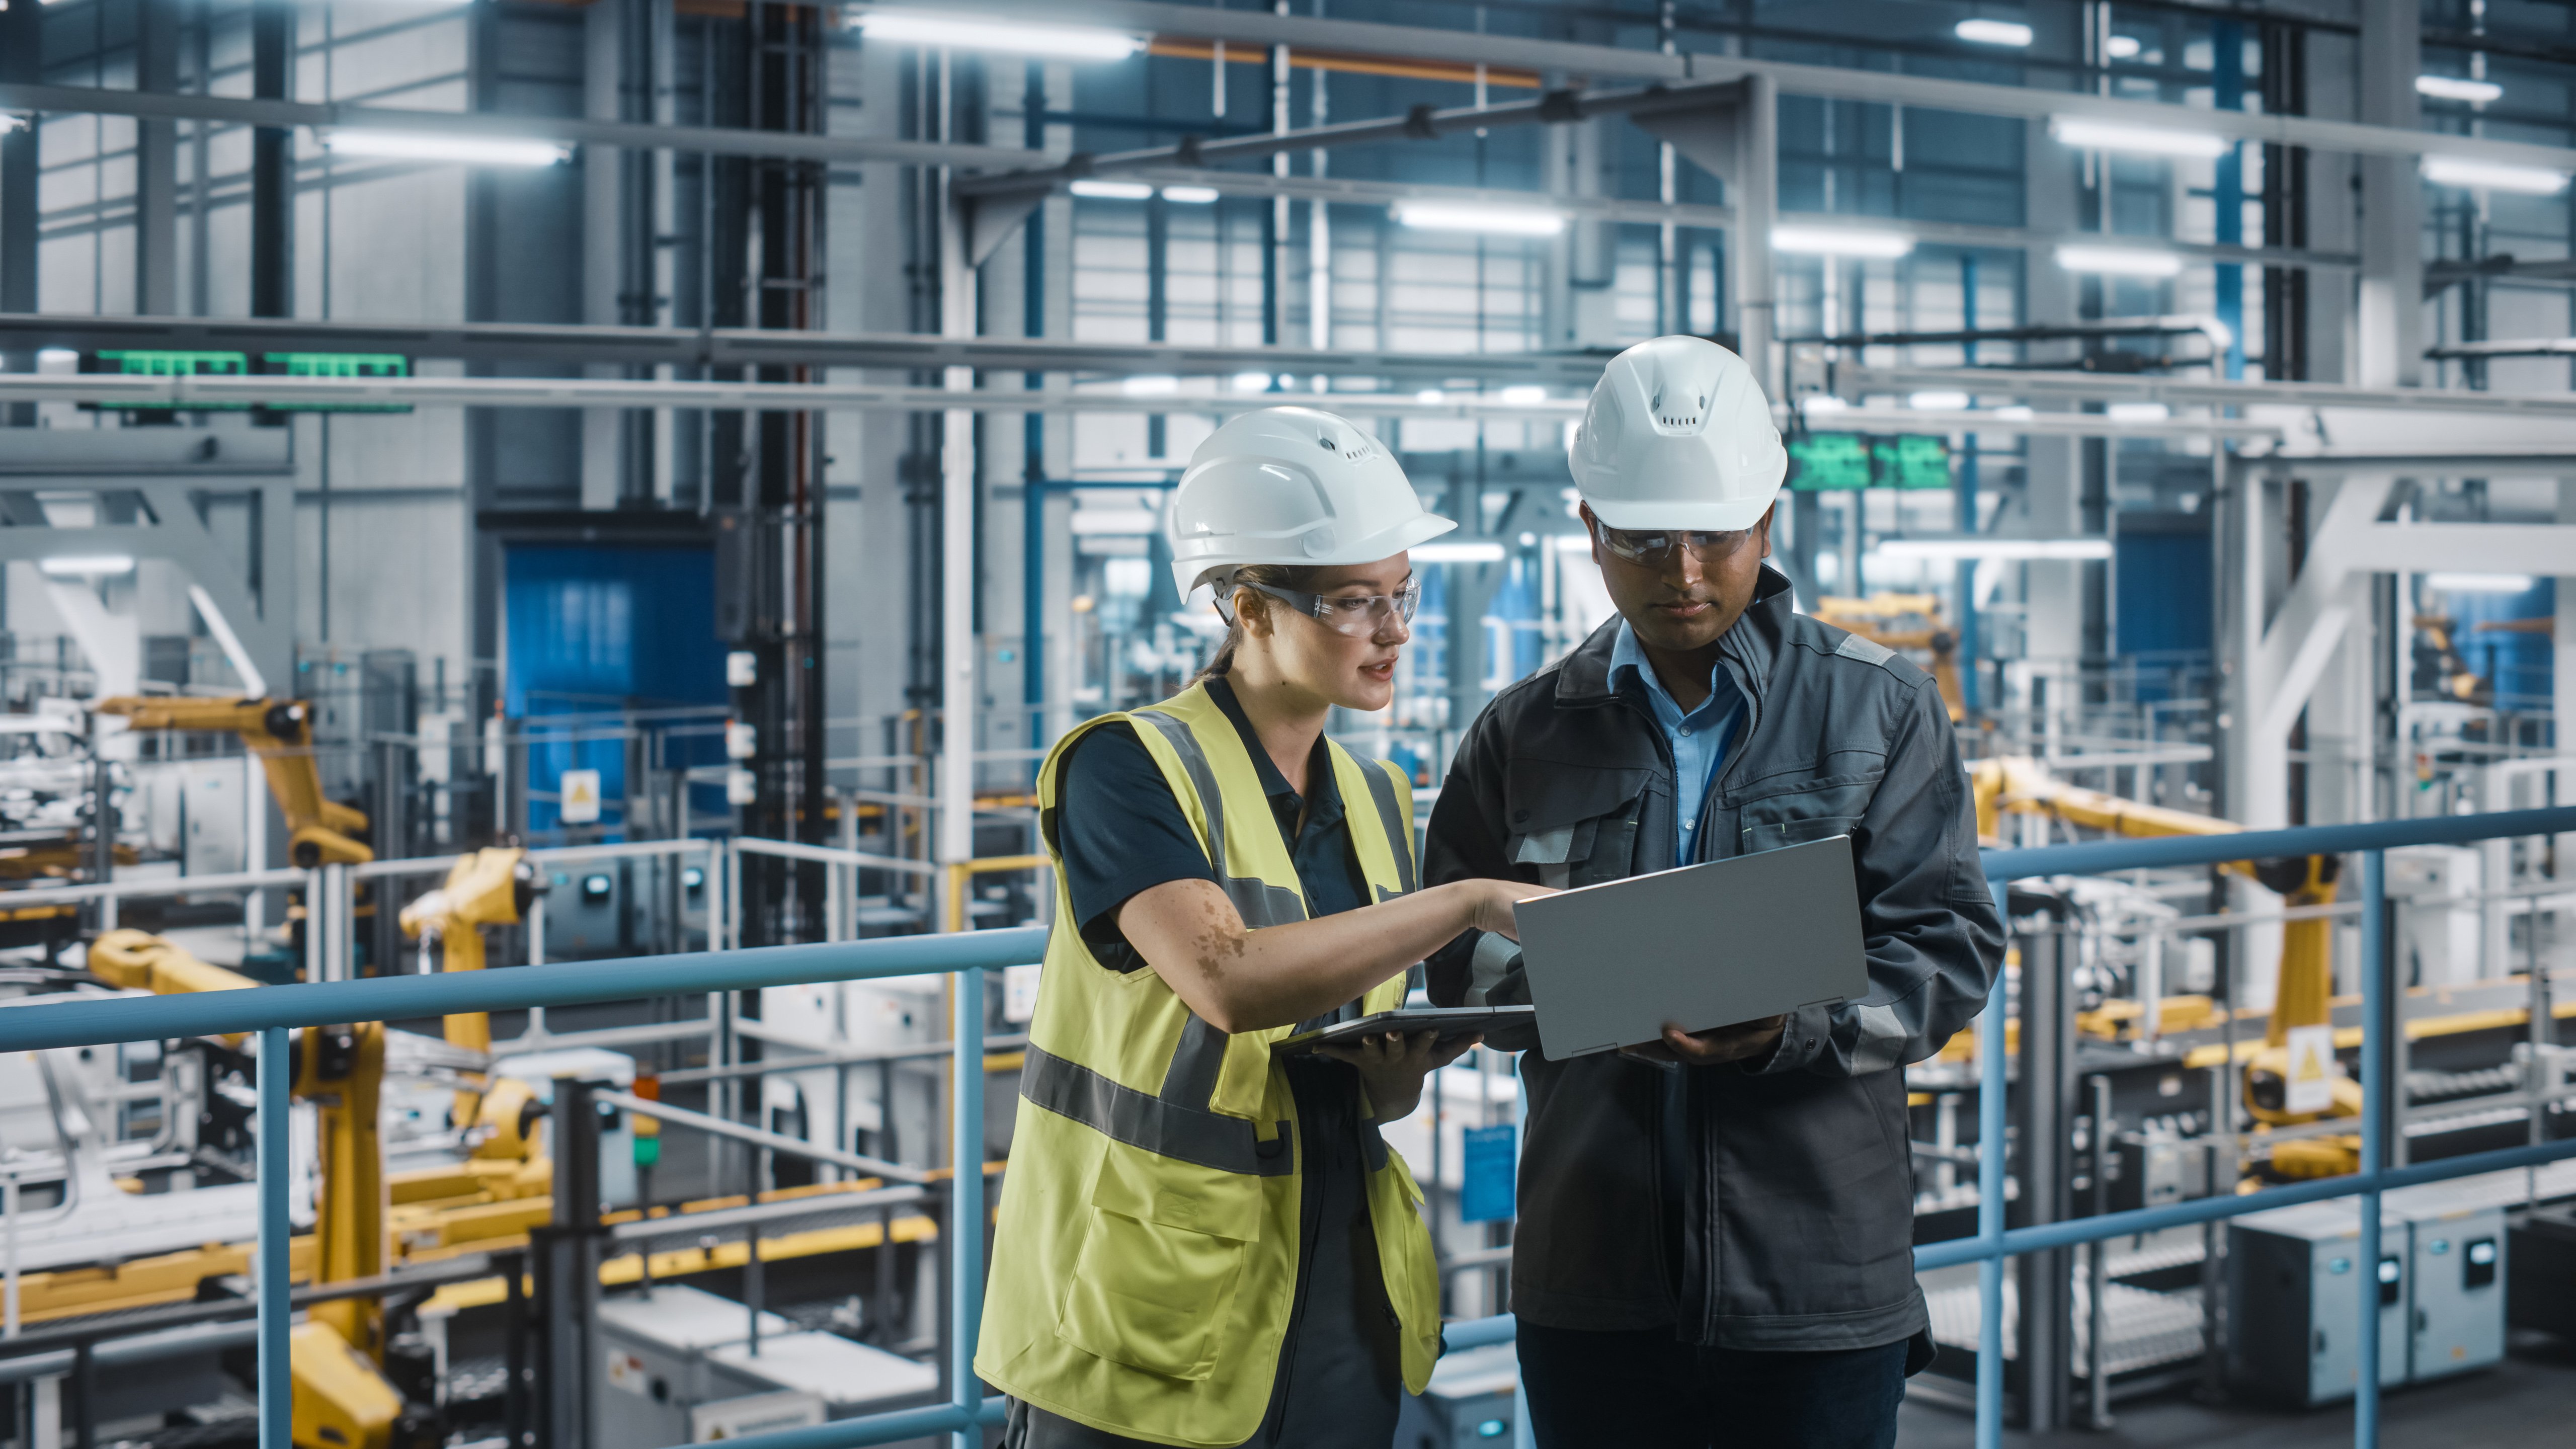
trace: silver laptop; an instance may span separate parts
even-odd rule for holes
[[[1849,837],[1837,837],[1596,885],[1519,904],[1516,917],[1542,1050],[1553,1061],[1658,1040],[1667,1021],[1697,1032],[1863,996],[1869,990]]]

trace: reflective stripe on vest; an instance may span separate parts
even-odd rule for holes
[[[1207,846],[1213,873],[1249,929],[1299,922],[1307,918],[1302,898],[1296,893],[1258,879],[1237,878],[1227,870],[1223,796],[1201,744],[1187,723],[1149,707],[1130,714],[1130,722],[1151,725],[1171,745],[1189,776],[1211,824]],[[1410,872],[1409,852],[1404,856],[1408,876]]]
[[[1285,1122],[1271,1139],[1259,1140],[1253,1122],[1207,1111],[1203,1105],[1213,1091],[1224,1038],[1219,1034],[1216,1052],[1206,1055],[1205,1079],[1182,1080],[1182,1056],[1176,1056],[1173,1075],[1161,1096],[1146,1095],[1071,1061],[1032,1046],[1026,1049],[1021,1094],[1032,1104],[1084,1124],[1120,1142],[1166,1157],[1222,1171],[1259,1176],[1282,1176],[1294,1171],[1293,1140]],[[1190,1026],[1205,1029],[1194,1017]]]

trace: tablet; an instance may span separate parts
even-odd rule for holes
[[[1517,926],[1543,1054],[1554,1061],[1657,1040],[1666,1021],[1696,1032],[1863,997],[1870,991],[1851,845],[1845,835],[1591,886],[1517,904]]]
[[[1319,1046],[1390,1033],[1437,1032],[1443,1042],[1489,1033],[1501,1027],[1529,1024],[1535,1013],[1534,1006],[1512,1006],[1443,1008],[1423,1007],[1381,1012],[1291,1036],[1272,1045],[1273,1054],[1304,1054]]]

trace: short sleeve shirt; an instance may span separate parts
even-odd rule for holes
[[[1117,912],[1135,894],[1175,879],[1216,880],[1203,848],[1159,767],[1127,723],[1099,726],[1076,744],[1063,763],[1055,827],[1065,889],[1085,942],[1103,965],[1124,972],[1145,964],[1117,927]],[[1291,853],[1312,916],[1332,914],[1369,904],[1369,892],[1350,840],[1345,811],[1326,742],[1319,737],[1309,762],[1306,796],[1292,789],[1254,733],[1227,681],[1217,676],[1207,681],[1207,692],[1241,736]]]

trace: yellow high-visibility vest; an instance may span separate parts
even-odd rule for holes
[[[1151,968],[1122,973],[1103,968],[1084,943],[1065,892],[1059,889],[997,1222],[976,1370],[984,1381],[1041,1409],[1110,1433],[1177,1446],[1237,1446],[1256,1432],[1267,1407],[1299,1273],[1302,1144],[1289,1082],[1269,1049],[1293,1027],[1226,1035],[1196,1017]],[[1089,728],[1124,719],[1156,762],[1246,925],[1255,929],[1307,919],[1307,906],[1291,855],[1240,733],[1202,686],[1154,706],[1090,721],[1060,740],[1039,772],[1041,820],[1052,823],[1065,753]],[[1439,1348],[1438,1278],[1418,1189],[1404,1161],[1364,1121],[1367,1199],[1389,1301],[1398,1318],[1404,1384],[1418,1394],[1426,1385]],[[1411,786],[1400,769],[1328,746],[1357,862],[1378,901],[1415,889]],[[1368,1012],[1400,1007],[1407,985],[1401,972],[1364,995]]]

